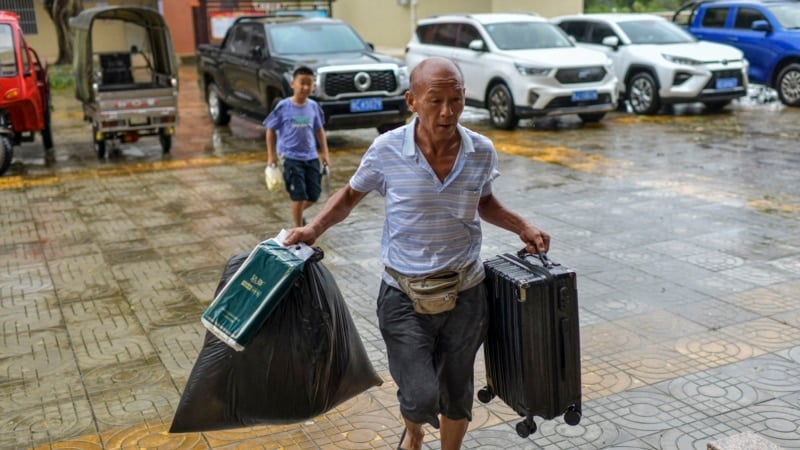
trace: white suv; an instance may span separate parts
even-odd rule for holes
[[[662,104],[703,102],[710,110],[718,110],[747,93],[747,62],[742,52],[731,46],[697,40],[681,28],[659,16],[633,13],[629,14],[586,14],[557,17],[551,20],[557,24],[581,46],[606,52],[613,61],[617,76],[620,82],[620,90],[633,112],[640,114],[653,114],[658,112]]]
[[[617,81],[609,58],[601,52],[579,48],[556,26],[538,15],[487,13],[479,14],[437,16],[420,20],[406,50],[406,61],[410,70],[426,57],[439,56],[451,59],[458,65],[464,77],[467,105],[488,109],[492,125],[501,129],[514,129],[520,118],[550,115],[576,114],[585,122],[599,121],[608,112],[617,108]]]

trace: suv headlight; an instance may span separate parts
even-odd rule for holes
[[[547,67],[539,67],[524,65],[515,62],[515,67],[521,75],[534,76],[546,76],[554,69]]]
[[[704,64],[703,62],[695,60],[690,58],[665,54],[662,54],[662,57],[666,60],[675,64],[684,65],[695,66]]]

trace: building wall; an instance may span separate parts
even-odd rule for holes
[[[333,4],[333,15],[348,22],[368,41],[379,47],[400,48],[404,47],[412,34],[416,20],[437,14],[454,13],[499,12],[536,12],[546,17],[583,12],[583,0],[564,0],[557,2],[546,0],[336,0]]]
[[[546,17],[583,11],[583,0],[564,0],[557,2],[545,0],[333,0],[333,16],[348,22],[369,42],[380,48],[401,49],[406,45],[413,31],[415,20],[437,14],[518,11],[536,12]],[[86,9],[101,4],[141,5],[160,9],[169,25],[175,51],[180,57],[193,55],[196,47],[191,8],[199,4],[199,0],[126,0],[90,1],[86,0]],[[35,1],[38,27],[38,34],[26,36],[41,58],[51,62],[55,61],[58,51],[54,26],[40,1]]]
[[[199,0],[166,0],[162,2],[162,9],[165,19],[169,25],[175,51],[177,55],[190,55],[194,54],[196,46],[193,27],[192,6],[197,6]]]
[[[34,48],[42,59],[50,63],[54,63],[58,55],[58,44],[54,25],[40,0],[34,1],[38,32],[38,34],[26,34],[29,45]],[[159,0],[117,0],[101,1],[103,0],[91,1],[84,1],[85,9],[99,5],[106,4],[119,4],[141,6],[145,6],[154,8],[158,8]],[[166,3],[174,2],[179,0],[168,0]],[[191,20],[187,23],[191,24]]]

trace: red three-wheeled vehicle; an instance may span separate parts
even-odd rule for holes
[[[50,110],[50,92],[46,65],[42,63],[34,49],[28,46],[19,23],[19,16],[12,12],[0,11],[0,176],[7,171],[13,158],[13,147],[23,142],[29,142],[34,140],[35,133],[40,132],[44,149],[50,149],[53,145]]]

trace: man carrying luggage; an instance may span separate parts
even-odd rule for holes
[[[498,176],[496,152],[490,140],[457,124],[465,104],[463,77],[455,64],[445,58],[427,58],[411,72],[411,89],[405,95],[409,109],[417,114],[410,124],[377,137],[365,154],[350,182],[330,198],[312,222],[303,227],[290,230],[285,245],[301,242],[312,244],[327,229],[345,219],[356,205],[372,190],[385,197],[385,218],[381,246],[382,261],[386,267],[379,292],[377,311],[381,332],[386,343],[390,372],[398,387],[398,398],[404,425],[399,449],[421,449],[424,436],[423,424],[427,423],[440,430],[442,450],[459,449],[472,416],[474,362],[477,351],[484,339],[487,325],[483,266],[480,259],[481,220],[518,234],[529,252],[547,252],[550,236],[502,205],[492,192],[492,181]]]

